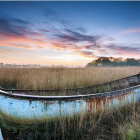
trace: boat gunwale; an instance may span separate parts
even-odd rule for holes
[[[41,100],[39,99],[43,100],[41,99],[50,100],[62,100],[71,99],[75,99],[90,98],[95,98],[102,97],[113,96],[115,93],[115,95],[120,93],[129,91],[133,89],[136,89],[140,87],[140,85],[136,85],[138,86],[135,86],[119,90],[109,92],[99,93],[93,94],[79,95],[63,96],[40,96],[32,95],[20,94],[16,94],[8,92],[6,92],[0,89],[0,94],[1,94],[12,97],[19,98],[32,99],[36,99]]]
[[[120,92],[125,92],[123,91],[127,92],[126,91],[140,87],[140,83],[137,83],[139,84],[131,87],[129,87],[122,89],[106,92],[101,93],[87,94],[70,95],[68,96],[45,96],[35,95],[19,94],[13,92],[16,91],[14,92],[20,91],[24,92],[29,91],[27,92],[32,91],[38,92],[41,91],[45,91],[56,92],[56,90],[22,90],[6,89],[0,88],[0,94],[2,94],[8,96],[20,98],[33,99],[38,99],[53,100],[59,100],[74,99],[89,98],[105,97],[108,96],[116,94]],[[140,76],[140,72],[139,74],[134,75],[120,79],[109,82],[103,84],[91,86],[79,88],[73,89],[66,89],[69,90],[86,89],[99,86],[106,84],[108,84],[112,82],[114,82],[125,79],[130,78],[136,76]],[[59,90],[62,91],[64,90]]]

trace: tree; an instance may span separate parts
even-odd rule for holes
[[[128,58],[124,61],[127,67],[128,66],[135,66],[139,65],[139,62],[133,58]]]
[[[90,67],[95,66],[93,67],[108,66],[114,66],[112,67],[119,66],[140,66],[140,62],[137,60],[133,58],[128,58],[124,60],[122,59],[124,58],[118,57],[120,58],[106,57],[99,57],[98,59],[94,60],[86,65],[86,67]]]

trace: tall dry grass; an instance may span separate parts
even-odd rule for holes
[[[92,68],[0,68],[0,86],[4,88],[28,89],[35,89],[33,90],[42,89],[64,89],[68,88],[81,87],[95,85],[115,80],[129,76],[140,73],[140,67],[94,67]]]

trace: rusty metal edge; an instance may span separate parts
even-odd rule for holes
[[[94,98],[103,97],[112,96],[123,92],[127,92],[133,89],[136,89],[140,87],[140,85],[136,85],[138,86],[135,86],[119,90],[115,91],[108,92],[102,93],[93,94],[81,95],[65,96],[41,96],[31,95],[15,94],[8,92],[6,92],[2,90],[0,90],[0,94],[7,96],[13,97],[16,98],[32,99],[39,100],[60,100],[75,99],[90,98]]]

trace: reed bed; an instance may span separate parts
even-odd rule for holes
[[[4,88],[13,89],[28,89],[37,90],[41,89],[43,90],[48,89],[52,89],[56,90],[57,89],[61,89],[63,90],[67,88],[83,87],[87,86],[96,85],[104,83],[123,78],[136,74],[140,73],[140,67],[103,67],[83,68],[61,68],[57,67],[49,68],[48,67],[42,68],[7,68],[1,67],[0,70],[0,86]]]

